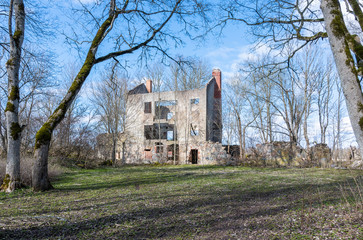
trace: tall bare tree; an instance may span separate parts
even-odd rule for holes
[[[332,115],[333,115],[332,119],[333,125],[333,129],[332,133],[333,137],[333,145],[332,149],[334,161],[337,162],[338,157],[340,157],[340,153],[342,148],[342,117],[343,113],[342,109],[343,101],[343,95],[341,87],[337,78],[336,78],[334,83],[336,88],[336,95],[335,97],[336,99],[332,107],[334,109]]]
[[[248,90],[242,80],[242,79],[237,77],[230,87],[231,89],[227,96],[228,99],[227,102],[231,110],[234,117],[235,129],[236,129],[237,137],[239,143],[239,147],[240,159],[242,162],[245,158],[246,148],[246,136],[248,128],[255,122],[258,115],[254,113],[257,109],[252,108],[252,104],[250,99],[250,95],[248,94]],[[248,114],[253,113],[255,114]]]
[[[325,64],[320,64],[321,73],[319,77],[316,82],[317,83],[316,90],[317,94],[316,98],[318,111],[318,116],[320,128],[320,143],[326,143],[326,139],[327,131],[330,121],[332,108],[331,107],[332,104],[333,90],[334,83],[336,82],[335,77],[332,66],[329,62]]]
[[[254,117],[255,120],[253,126],[257,131],[260,137],[260,141],[263,143],[268,143],[274,141],[276,137],[276,121],[274,121],[276,116],[276,110],[274,104],[277,100],[275,97],[278,90],[278,85],[275,83],[277,76],[275,67],[270,63],[274,61],[267,54],[265,55],[259,56],[255,59],[251,59],[242,64],[240,69],[242,78],[240,80],[240,85],[245,87],[246,96],[246,100],[249,104],[251,110],[250,112]]]
[[[83,4],[84,10],[90,21],[96,25],[92,32],[93,37],[89,40],[90,44],[86,57],[81,68],[68,91],[59,105],[48,119],[39,130],[36,135],[35,146],[35,162],[32,175],[32,187],[34,191],[40,191],[52,188],[48,176],[48,158],[49,146],[54,129],[63,119],[69,107],[72,103],[92,69],[96,64],[134,52],[138,50],[142,50],[143,56],[148,56],[148,50],[157,50],[163,54],[167,55],[165,46],[168,40],[173,40],[178,44],[181,40],[178,36],[171,34],[172,30],[166,26],[178,18],[179,22],[183,22],[183,30],[190,33],[197,30],[203,20],[199,17],[205,17],[206,4],[195,0],[184,0],[166,1],[160,0],[146,1],[128,0],[122,1],[110,0],[106,5],[98,2],[89,8]],[[114,43],[113,47],[110,50],[106,45],[101,43]],[[82,40],[73,42],[76,44],[87,41]],[[109,10],[101,9],[101,8],[106,6]],[[82,36],[77,35],[76,41]],[[95,17],[99,14],[104,14],[99,17]],[[90,26],[89,21],[86,25]]]
[[[115,62],[111,68],[111,72],[105,73],[102,82],[98,85],[94,87],[93,94],[91,100],[96,108],[96,113],[99,117],[99,123],[101,128],[107,133],[108,133],[112,140],[112,148],[110,151],[111,158],[114,164],[116,161],[116,150],[117,144],[120,139],[120,134],[124,131],[126,116],[126,105],[128,89],[127,86],[128,79],[126,77],[122,77],[117,67],[117,62]]]
[[[310,141],[309,128],[309,124],[308,124],[310,116],[312,112],[313,104],[313,95],[316,89],[317,82],[322,79],[320,74],[318,60],[319,62],[319,54],[315,49],[311,48],[307,48],[298,58],[296,66],[298,73],[301,77],[300,87],[303,92],[303,100],[306,104],[305,105],[303,120],[303,135],[305,140],[306,148],[307,152],[310,153]]]
[[[210,79],[210,71],[211,67],[209,66],[207,62],[199,58],[183,57],[179,57],[178,61],[172,63],[170,67],[170,75],[171,77],[167,79],[166,84],[166,89],[172,91],[177,90],[181,91],[201,88],[205,86],[205,85]]]
[[[10,47],[9,58],[6,65],[8,80],[8,100],[5,112],[6,116],[7,138],[7,155],[6,174],[1,189],[7,192],[11,192],[20,187],[21,186],[20,173],[20,148],[22,127],[19,124],[19,119],[18,115],[19,107],[19,73],[21,58],[22,46],[24,38],[25,24],[25,15],[24,4],[22,0],[11,0],[10,3],[8,24],[8,28]],[[14,22],[16,26],[12,26]]]

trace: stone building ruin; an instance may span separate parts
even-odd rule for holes
[[[221,94],[221,71],[215,68],[212,73],[212,77],[204,88],[184,91],[152,92],[152,80],[147,80],[146,84],[141,84],[129,91],[127,102],[125,134],[123,145],[124,153],[117,156],[123,156],[125,163],[133,164],[152,163],[195,164],[215,164],[225,159],[227,155],[222,146],[222,117],[221,113],[222,109]]]

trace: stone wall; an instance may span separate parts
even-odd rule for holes
[[[209,141],[203,141],[197,144],[190,144],[187,149],[188,155],[188,163],[191,163],[191,150],[194,149],[198,150],[198,164],[206,165],[211,164],[223,164],[227,161],[228,157],[226,152],[224,148],[221,143],[217,143]]]
[[[318,144],[311,147],[309,151],[296,145],[289,142],[277,141],[272,143],[261,144],[257,145],[255,149],[249,150],[248,159],[250,162],[253,161],[259,165],[268,166],[284,166],[307,167],[332,167],[332,156],[330,148],[325,144]]]
[[[314,165],[325,168],[330,167],[331,167],[332,163],[332,158],[331,149],[326,145],[328,144],[317,144],[310,148],[311,159],[314,164]]]
[[[202,141],[188,144],[178,144],[177,147],[176,164],[192,164],[192,151],[196,151],[194,152],[197,153],[197,164],[205,165],[216,164],[229,164],[228,160],[230,159],[221,143],[216,143],[209,141]],[[157,151],[157,147],[153,145],[148,146],[134,141],[125,141],[125,163],[130,164],[149,164],[158,162],[159,163],[174,164],[174,155],[168,151],[168,146],[167,141],[163,141],[163,151]]]

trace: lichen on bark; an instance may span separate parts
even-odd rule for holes
[[[19,88],[16,86],[12,86],[11,90],[9,94],[9,99],[13,101],[17,99],[19,99]]]
[[[4,179],[0,188],[3,192],[4,191],[7,189],[8,189],[10,182],[10,175],[8,174],[6,174]]]
[[[17,40],[21,37],[22,31],[18,30],[14,32],[13,36],[14,40]]]
[[[52,131],[51,127],[49,123],[45,123],[38,131],[35,136],[36,140],[35,149],[39,149],[42,144],[47,144],[51,139]]]
[[[10,112],[14,112],[15,110],[15,109],[14,105],[10,102],[8,100],[5,110],[5,112],[10,111]]]
[[[18,5],[19,11],[24,13],[25,11],[24,5],[25,4],[21,3],[19,4]]]
[[[6,63],[7,66],[14,66],[14,62],[12,58],[9,58]]]
[[[348,0],[348,1],[352,8],[355,16],[359,23],[363,31],[363,14],[362,9],[361,9],[358,1],[354,0]]]
[[[11,125],[10,129],[11,131],[10,133],[13,139],[16,140],[18,139],[22,131],[22,129],[18,122],[13,122]]]
[[[348,30],[344,22],[343,14],[336,8],[340,8],[339,1],[335,0],[330,2],[335,9],[330,12],[334,17],[330,25],[333,33],[337,38],[344,39],[345,47],[344,51],[345,51],[347,58],[345,63],[352,71],[356,77],[356,78],[359,83],[358,74],[362,74],[363,69],[355,66],[356,64],[358,65],[360,61],[363,61],[363,47],[359,40],[357,40],[358,35],[351,35]],[[356,63],[353,58],[351,51],[353,52],[356,58]],[[361,87],[360,82],[358,87]]]
[[[341,21],[343,21],[341,16],[340,16],[339,12],[334,12],[335,16],[331,23],[331,25],[333,32],[336,37],[340,38],[344,37],[346,33],[346,29],[345,24]]]
[[[363,131],[363,117],[360,117],[360,119],[358,123],[362,131]]]

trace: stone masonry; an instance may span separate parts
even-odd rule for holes
[[[124,150],[124,154],[119,154],[119,156],[124,156],[125,163],[133,164],[152,163],[197,164],[215,164],[220,162],[228,156],[221,145],[222,138],[221,99],[221,71],[215,68],[212,73],[212,77],[204,88],[185,91],[152,92],[152,80],[147,80],[146,84],[142,84],[129,91],[127,105]]]

